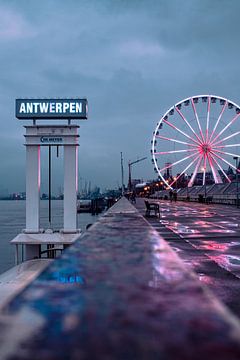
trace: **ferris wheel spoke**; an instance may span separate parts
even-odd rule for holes
[[[217,152],[218,153],[234,157],[238,157],[239,159],[240,156],[240,155],[239,155],[232,153],[227,152],[219,150],[218,150],[214,148],[213,151]]]
[[[179,175],[178,175],[170,185],[171,186],[176,182],[177,182],[178,179],[194,164],[194,162],[196,162],[199,157],[199,155],[183,170]]]
[[[240,172],[240,170],[237,169],[236,166],[235,166],[228,161],[226,160],[222,157],[215,153],[215,150],[213,150],[209,153],[213,156],[213,154],[215,158],[216,157],[224,162],[237,171]]]
[[[178,128],[177,127],[166,120],[163,120],[164,124],[165,123],[176,130],[177,131],[185,136],[189,139],[190,139],[195,143],[198,145],[200,144],[193,138],[189,135],[184,132]]]
[[[240,142],[239,144],[233,144],[221,145],[217,146],[219,145],[213,147],[213,149],[220,148],[232,147],[236,147],[240,146]]]
[[[194,103],[193,98],[191,98],[191,102],[192,106],[195,116],[199,129],[202,139],[203,143],[204,142],[204,138],[201,126],[198,115],[196,109],[196,107]]]
[[[230,126],[235,122],[240,115],[240,113],[238,113],[228,124],[224,127],[212,141],[211,144],[213,144],[219,137],[220,136],[224,133],[222,132],[225,132],[228,128]]]
[[[228,140],[233,137],[240,134],[240,131],[238,131],[234,133],[216,142],[213,142],[212,140],[211,145],[215,147],[216,145],[223,142],[224,141]]]
[[[188,146],[192,146],[196,147],[197,145],[195,144],[186,142],[171,138],[166,137],[159,135],[154,136],[157,138],[159,138],[165,140],[166,140],[179,143],[182,144],[184,144]]]
[[[227,180],[228,182],[232,182],[231,181],[227,175],[226,173],[218,162],[215,158],[213,154],[209,154],[210,158],[214,161],[212,162],[215,162],[219,169],[220,169]]]
[[[211,153],[207,154],[208,163],[209,163],[214,179],[215,183],[222,183],[222,179],[221,178],[217,172],[217,171],[214,166],[213,161],[213,159],[212,159],[210,154]]]
[[[186,118],[178,108],[177,105],[175,108],[178,113],[181,117],[191,130],[196,137],[200,145],[202,142],[202,141],[197,134],[190,124]]]
[[[172,154],[176,153],[191,152],[196,152],[196,149],[186,149],[182,150],[174,150],[159,152],[155,152],[155,155]]]
[[[211,142],[211,140],[215,132],[220,121],[225,110],[227,105],[227,101],[225,101],[225,103],[221,111],[216,123],[212,132],[209,139],[209,142]]]
[[[198,156],[198,162],[196,166],[192,175],[188,184],[188,187],[192,187],[196,177],[197,173],[202,161],[203,155],[203,154],[199,155]]]
[[[208,99],[207,112],[207,117],[206,132],[206,142],[208,142],[209,128],[209,121],[210,115],[211,99],[209,95]]]
[[[174,166],[192,157],[198,153],[196,151],[195,153],[185,157],[185,158],[179,160],[175,162],[168,165],[161,169],[159,169],[159,172],[166,170],[172,167],[173,166]]]

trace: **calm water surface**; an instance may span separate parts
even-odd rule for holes
[[[14,264],[14,246],[10,245],[10,241],[25,228],[25,201],[0,201],[0,273],[1,273],[15,265]],[[52,201],[52,222],[51,229],[58,230],[63,228],[63,201],[59,200],[54,200],[56,201]],[[40,201],[40,227],[45,229],[50,227],[48,220],[48,201]],[[97,220],[97,216],[93,216],[90,214],[84,213],[77,216],[78,227],[85,231],[86,225],[94,222]]]

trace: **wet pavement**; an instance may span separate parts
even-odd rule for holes
[[[240,293],[240,209],[230,206],[211,204],[207,205],[198,203],[176,202],[151,200],[151,202],[158,202],[160,205],[161,219],[154,217],[148,217],[147,220],[170,245],[178,254],[187,266],[196,273],[200,280],[206,284],[234,313],[240,316],[240,307],[239,303]],[[136,207],[143,215],[145,212],[145,205],[143,199],[137,199]]]

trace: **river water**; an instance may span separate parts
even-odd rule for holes
[[[3,199],[0,203],[0,274],[14,265],[14,246],[10,244],[10,241],[25,228],[25,201],[4,201]],[[51,228],[55,230],[63,229],[63,200],[56,200],[52,202],[52,217]],[[93,223],[97,220],[97,216],[93,216],[87,213],[82,213],[77,215],[77,227],[85,231],[87,224]],[[49,228],[48,213],[48,201],[40,201],[40,227],[45,229]]]

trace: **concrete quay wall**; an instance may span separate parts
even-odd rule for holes
[[[201,284],[193,273],[189,272],[177,255],[131,204],[123,197],[84,234],[58,259],[53,262],[32,282],[18,295],[5,306],[0,315],[0,359],[54,360],[77,359],[187,359],[240,359],[240,324],[238,319]]]

